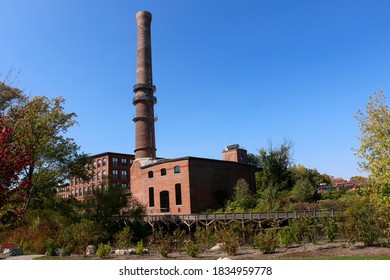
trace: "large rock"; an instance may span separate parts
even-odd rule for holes
[[[208,250],[210,251],[219,251],[223,250],[223,243],[218,243],[213,247]]]
[[[92,245],[88,245],[86,249],[86,255],[95,255],[97,250],[96,247],[97,246]]]
[[[125,255],[127,253],[126,250],[122,249],[117,249],[116,251],[115,249],[115,254],[118,255]]]
[[[14,247],[16,248],[8,248],[4,249],[3,254],[3,255],[10,256],[15,256],[22,255],[24,254],[22,248],[18,247]]]
[[[3,255],[7,256],[11,256],[12,254],[12,253],[11,249],[8,248],[4,249],[3,254]]]
[[[63,248],[56,248],[55,251],[55,255],[58,256],[65,256],[65,249]]]

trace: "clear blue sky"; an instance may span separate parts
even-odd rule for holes
[[[12,67],[21,72],[13,85],[22,88],[31,95],[63,96],[66,100],[65,111],[78,113],[79,126],[72,128],[69,133],[86,153],[94,154],[107,151],[133,153],[135,130],[132,120],[136,110],[132,104],[136,59],[136,29],[135,14],[142,9],[153,13],[152,30],[153,69],[158,101],[155,110],[159,119],[156,125],[157,154],[161,157],[193,156],[220,159],[223,146],[237,143],[254,154],[271,140],[277,146],[286,138],[294,142],[294,162],[337,177],[347,178],[360,174],[352,148],[359,145],[357,138],[359,131],[354,115],[358,109],[363,109],[371,93],[383,89],[385,94],[390,91],[390,2],[370,0],[331,1],[249,0],[244,1],[212,0],[166,0],[162,1],[132,0],[101,1],[83,0],[0,0],[0,81]]]

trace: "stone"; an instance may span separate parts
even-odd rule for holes
[[[88,245],[86,251],[86,255],[95,255],[97,250],[96,247],[97,246],[92,245]]]
[[[55,251],[55,255],[58,256],[64,256],[65,254],[65,249],[63,248],[56,248]]]
[[[5,250],[4,248],[3,255],[8,256],[12,256],[12,252],[11,249],[7,248]]]
[[[211,251],[221,251],[223,249],[222,245],[223,247],[223,243],[218,243],[213,247],[208,250]]]
[[[121,249],[117,249],[116,251],[115,249],[115,254],[118,255],[125,255],[126,251],[127,250]]]
[[[4,249],[3,254],[3,255],[10,256],[15,256],[22,255],[24,254],[22,248],[18,247],[14,247],[16,248],[8,248]]]

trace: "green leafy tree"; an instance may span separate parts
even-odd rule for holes
[[[357,156],[361,159],[360,163],[360,167],[368,173],[371,186],[371,191],[370,195],[372,203],[376,204],[377,210],[381,215],[379,217],[389,233],[390,231],[390,136],[390,112],[382,91],[369,97],[369,102],[367,103],[365,112],[359,110],[355,116],[358,122],[360,129],[360,147],[355,150]]]
[[[107,231],[111,236],[122,229],[122,224],[117,222],[123,215],[134,218],[141,218],[145,213],[145,206],[133,198],[130,193],[129,193],[119,185],[113,183],[109,180],[107,180],[102,183],[101,188],[99,188],[87,196],[83,203],[85,217],[94,221]]]
[[[316,169],[308,169],[301,165],[298,165],[291,168],[292,177],[294,182],[294,186],[291,193],[294,200],[301,202],[308,202],[317,200],[319,197],[317,189],[321,184],[325,184],[329,185],[331,182],[331,178],[325,174],[321,175]]]
[[[228,201],[226,208],[227,211],[245,211],[252,208],[255,208],[257,201],[255,196],[251,191],[249,185],[246,181],[246,180],[242,178],[238,180],[234,188],[234,191],[232,200]]]
[[[294,200],[301,202],[307,202],[314,201],[317,196],[317,190],[316,188],[308,178],[302,178],[298,180],[297,180],[292,190],[292,193]]]
[[[41,96],[30,99],[24,98],[19,99],[7,109],[7,114],[10,120],[10,124],[15,131],[18,145],[23,149],[28,150],[32,158],[32,162],[24,168],[24,178],[31,182],[31,186],[25,206],[25,211],[30,204],[39,208],[45,198],[56,195],[56,188],[65,184],[69,177],[76,175],[81,178],[86,179],[89,177],[85,167],[89,161],[89,157],[85,154],[79,152],[79,148],[72,138],[65,137],[69,128],[76,124],[75,118],[76,113],[64,113],[64,99],[60,97],[51,99]]]
[[[291,179],[291,173],[289,169],[293,162],[292,157],[292,150],[293,144],[290,142],[285,140],[280,146],[279,148],[274,148],[271,142],[267,150],[263,149],[260,150],[260,171],[256,173],[256,179],[257,191],[260,196],[260,203],[262,206],[263,210],[277,210],[278,206],[278,200],[280,197],[282,191],[290,191],[293,185]]]

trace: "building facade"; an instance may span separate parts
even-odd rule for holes
[[[145,205],[148,214],[184,214],[199,213],[209,209],[215,209],[221,207],[225,201],[231,197],[234,187],[239,179],[244,178],[255,192],[255,177],[256,167],[238,162],[211,159],[192,157],[183,157],[183,158],[160,160],[142,165],[142,161],[135,161],[131,169],[131,191],[132,195]]]
[[[91,156],[92,160],[92,169],[91,180],[85,181],[79,178],[70,178],[69,186],[65,187],[60,190],[59,195],[64,198],[68,198],[71,196],[81,201],[84,200],[85,196],[89,194],[94,190],[104,188],[107,184],[108,180],[114,185],[120,186],[124,189],[130,191],[130,168],[134,161],[135,155],[118,153],[107,152]]]

